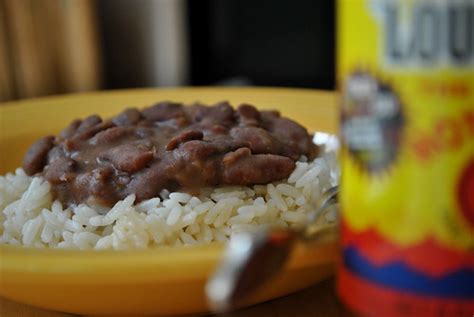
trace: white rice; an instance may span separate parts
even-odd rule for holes
[[[302,225],[314,210],[321,193],[338,183],[339,174],[335,154],[331,152],[309,163],[303,158],[296,166],[295,170],[287,180],[266,185],[256,185],[251,187],[231,186],[202,189],[200,196],[194,197],[185,193],[169,193],[165,191],[161,194],[162,198],[153,198],[134,205],[135,196],[131,195],[118,202],[109,211],[99,206],[79,205],[72,210],[63,208],[60,202],[52,200],[49,183],[38,177],[28,177],[21,168],[14,173],[0,176],[0,243],[42,248],[95,249],[127,249],[163,246],[189,245],[207,243],[215,241],[226,241],[233,235],[242,232],[254,231],[265,226],[295,226]],[[321,223],[334,222],[338,217],[334,214],[328,214],[319,218]]]

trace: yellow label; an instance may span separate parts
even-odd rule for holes
[[[343,142],[342,165],[343,170],[341,199],[344,223],[355,232],[374,228],[381,236],[397,245],[408,246],[433,238],[440,245],[461,250],[474,249],[474,41],[473,37],[474,1],[388,1],[340,0],[338,8],[338,84],[342,91],[342,127]]]

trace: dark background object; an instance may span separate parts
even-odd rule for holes
[[[333,89],[335,84],[335,1],[300,0],[296,1],[278,0],[262,0],[258,1],[248,0],[212,0],[196,1],[188,0],[188,6],[191,68],[190,83],[194,85],[210,85],[223,82],[230,83],[270,86],[282,86]]]
[[[149,43],[146,37],[149,31],[152,26],[151,21],[145,14],[150,8],[148,3],[139,0],[137,4],[127,0],[114,0],[115,4],[108,1],[97,0],[96,6],[100,22],[99,26],[99,30],[102,37],[100,44],[103,54],[105,82],[106,88],[115,88],[138,87],[149,85],[152,80],[149,70],[149,61],[153,58]],[[114,6],[121,8],[114,11]]]
[[[282,86],[333,89],[335,85],[335,29],[335,1],[297,0],[122,0],[0,0],[0,101],[53,94],[104,89],[198,85]]]
[[[104,89],[114,88],[173,86],[189,85],[189,57],[187,9],[187,0],[95,0],[97,12],[100,22],[98,26],[101,37],[101,50],[104,63]]]

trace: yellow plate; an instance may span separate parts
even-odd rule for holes
[[[48,309],[83,314],[186,314],[206,312],[207,307],[203,290],[204,283],[222,255],[223,245],[212,244],[207,246],[174,248],[134,251],[100,251],[38,250],[0,245],[0,295],[16,301]],[[19,165],[28,145],[40,136],[57,133],[73,119],[95,113],[106,117],[117,113],[127,106],[143,107],[162,100],[172,100],[188,103],[198,101],[209,103],[228,99],[234,106],[244,102],[254,104],[262,109],[275,108],[312,130],[335,132],[337,113],[334,94],[327,92],[295,89],[249,88],[185,88],[181,89],[147,89],[80,94],[43,98],[1,104],[0,109],[0,174],[12,171]],[[308,286],[333,274],[338,249],[336,239],[330,239],[307,246],[299,245],[294,251],[288,264],[276,278],[262,288],[244,304],[249,305],[284,295]]]

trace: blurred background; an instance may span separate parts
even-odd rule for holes
[[[334,1],[295,0],[277,0],[89,0],[0,0],[0,101],[91,90],[150,87],[221,85],[246,86],[276,86],[333,89],[335,83],[334,24]]]

